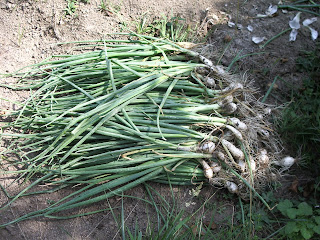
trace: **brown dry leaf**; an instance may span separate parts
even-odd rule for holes
[[[289,186],[289,190],[294,192],[297,193],[298,193],[298,186],[299,184],[298,179],[295,179],[292,183],[290,187]]]
[[[187,49],[191,49],[199,45],[200,44],[197,44],[189,42],[178,42],[177,45],[183,48]]]
[[[213,221],[210,225],[210,221],[206,221],[205,223],[204,221],[204,225],[210,229],[213,230],[217,228],[219,226],[214,222]]]
[[[223,41],[227,43],[231,41],[232,39],[233,38],[229,35],[226,35],[223,40]]]
[[[312,181],[313,182],[309,182],[305,185],[303,193],[304,198],[305,197],[309,197],[310,195],[311,194],[312,194],[315,188],[314,187],[314,182]]]
[[[278,88],[278,85],[277,84],[273,84],[273,88],[276,89]],[[272,83],[268,83],[267,86],[270,87],[271,87]]]
[[[200,231],[199,226],[195,225],[192,225],[191,227],[193,235],[196,236],[200,235],[199,234],[199,229]],[[204,230],[202,227],[201,229],[201,233],[200,233],[203,237],[205,234]]]
[[[197,234],[197,226],[196,225],[192,225],[191,227],[193,235],[196,236]]]

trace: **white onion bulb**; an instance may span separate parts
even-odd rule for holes
[[[218,173],[221,169],[221,166],[216,162],[211,162],[211,164],[210,164],[212,169],[214,173]]]
[[[212,62],[212,61],[201,55],[199,55],[200,60],[205,64],[208,66],[212,68],[214,65]]]
[[[230,130],[234,135],[237,139],[242,140],[243,140],[243,138],[241,132],[235,128],[229,125],[226,125],[226,128]]]
[[[228,114],[232,114],[233,113],[237,110],[237,106],[236,104],[232,102],[233,103],[229,103],[223,106],[223,110]]]
[[[252,157],[250,155],[250,165],[252,172],[255,172],[256,170],[256,163]]]
[[[263,154],[262,154],[258,156],[258,160],[260,164],[261,165],[265,166],[269,164],[269,157],[267,155]]]
[[[204,175],[205,177],[210,179],[213,178],[214,173],[213,172],[213,171],[209,165],[205,160],[201,160],[200,162],[202,166],[204,171]]]
[[[230,142],[224,139],[222,139],[221,142],[224,146],[226,146],[228,150],[229,150],[233,157],[234,157],[238,160],[243,160],[244,158],[244,154],[240,149],[235,146]]]
[[[229,192],[233,193],[237,193],[238,191],[238,187],[235,183],[230,181],[226,181],[225,185],[226,187],[229,191]]]
[[[287,156],[285,157],[279,161],[274,161],[273,163],[276,165],[286,168],[290,168],[296,161],[297,160],[292,157],[288,156]]]
[[[261,149],[259,152],[259,156],[258,154],[257,159],[260,165],[265,166],[267,166],[268,165],[270,161],[268,156],[267,154],[267,150],[265,149]]]
[[[230,120],[235,127],[240,130],[245,131],[247,130],[247,125],[239,120],[238,118],[230,118]]]
[[[245,162],[243,160],[239,160],[238,163],[239,166],[242,172],[245,172],[246,166]]]
[[[226,160],[226,159],[225,155],[221,152],[216,152],[215,154],[218,159],[225,162]]]
[[[207,141],[202,144],[201,145],[199,148],[200,151],[207,153],[212,154],[215,148],[215,143],[211,141]]]
[[[267,150],[265,149],[260,149],[259,153],[262,155],[267,155]]]
[[[227,95],[227,96],[222,99],[222,100],[218,102],[218,105],[222,107],[229,103],[232,103],[233,101],[233,96],[231,95]]]
[[[222,101],[223,104],[225,104],[233,102],[233,96],[232,95],[228,95],[224,97]]]
[[[206,85],[213,88],[216,86],[215,80],[214,79],[210,77],[206,77],[205,80]]]
[[[222,90],[222,92],[227,92],[233,90],[242,89],[244,88],[242,84],[240,83],[231,83],[229,86]]]

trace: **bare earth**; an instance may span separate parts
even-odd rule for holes
[[[111,33],[123,31],[127,28],[134,30],[136,25],[143,16],[148,16],[150,20],[161,15],[182,17],[192,26],[198,26],[198,40],[207,35],[207,44],[203,49],[203,53],[218,63],[228,66],[237,54],[241,56],[253,53],[262,53],[243,58],[233,65],[232,71],[246,73],[250,79],[254,79],[262,97],[275,77],[280,76],[284,81],[277,82],[277,92],[279,96],[287,90],[285,82],[298,86],[303,76],[295,69],[295,61],[301,50],[312,50],[315,46],[315,42],[311,40],[310,32],[305,29],[300,30],[296,42],[289,42],[289,32],[274,40],[263,49],[251,41],[252,36],[265,37],[269,39],[289,27],[288,23],[298,12],[283,13],[279,10],[277,15],[271,18],[254,18],[259,13],[265,13],[270,3],[277,4],[277,1],[250,0],[246,1],[200,0],[164,0],[160,1],[138,0],[106,1],[113,14],[100,11],[100,0],[90,0],[87,4],[80,2],[73,16],[66,15],[64,10],[67,6],[67,0],[0,0],[0,73],[14,72],[20,68],[43,60],[51,55],[70,52],[72,48],[68,45],[60,46],[55,43],[63,42],[100,39],[106,37]],[[106,212],[68,220],[33,219],[9,226],[0,230],[0,239],[119,239],[121,236],[118,225],[110,212]],[[177,206],[192,214],[204,201],[214,195],[209,202],[221,209],[221,213],[215,212],[215,221],[221,226],[233,217],[234,209],[233,201],[224,199],[225,190],[207,188],[203,190],[198,198],[190,196],[189,192],[192,187],[173,187]],[[0,225],[28,212],[48,206],[48,200],[56,200],[74,190],[69,189],[57,193],[26,197],[16,202],[4,211],[0,211]],[[132,230],[137,223],[143,232],[147,228],[148,218],[152,218],[154,209],[145,205],[144,201],[131,198],[124,198],[124,204],[126,225]],[[122,198],[120,196],[98,205],[78,210],[78,214],[112,206],[115,208],[115,216],[119,216]],[[23,100],[29,93],[16,93],[4,88],[0,88],[0,97],[15,100]],[[168,201],[172,201],[170,190],[168,186],[157,184],[152,184]],[[125,194],[143,198],[147,197],[142,185]],[[0,112],[17,107],[0,99]],[[11,194],[17,193],[22,186],[16,183],[9,188]],[[0,185],[7,186],[13,180],[0,176]],[[4,205],[8,200],[5,194],[0,190],[0,206]],[[210,211],[203,215],[204,208],[196,217],[202,214],[204,219],[210,219],[214,212]],[[238,27],[228,27],[228,22],[238,23]],[[313,17],[302,12],[301,19]],[[315,22],[313,28],[320,30],[319,22]],[[254,28],[251,33],[247,28],[249,24]],[[0,78],[0,82],[8,81]]]

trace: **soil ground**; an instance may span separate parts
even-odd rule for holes
[[[67,0],[40,0],[36,1],[20,0],[0,0],[0,73],[13,72],[20,68],[40,61],[54,54],[70,52],[72,48],[68,45],[60,46],[55,43],[83,40],[91,40],[100,39],[111,33],[123,31],[125,27],[134,30],[137,23],[146,15],[151,19],[165,15],[169,17],[178,16],[184,19],[192,26],[197,26],[197,40],[201,42],[206,41],[203,53],[217,63],[228,66],[236,56],[251,55],[240,59],[234,64],[230,71],[242,74],[255,81],[255,86],[260,90],[261,98],[277,75],[283,80],[277,82],[275,87],[278,98],[269,99],[276,103],[288,89],[287,84],[293,85],[298,87],[304,76],[297,71],[295,62],[301,51],[314,49],[316,43],[311,39],[310,32],[306,29],[300,29],[296,41],[289,43],[289,31],[262,48],[251,40],[252,36],[271,38],[289,27],[288,22],[298,13],[295,11],[284,13],[279,10],[275,16],[266,18],[256,18],[256,14],[263,14],[268,8],[270,4],[277,4],[277,1],[250,0],[246,1],[202,0],[151,1],[145,0],[107,1],[107,6],[110,11],[100,11],[101,0],[91,0],[87,3],[79,2],[73,15],[66,15]],[[39,219],[29,220],[0,229],[0,239],[119,239],[121,235],[117,224],[110,212],[106,212],[84,217],[67,220],[57,220]],[[216,211],[215,220],[221,226],[226,223],[226,216],[232,219],[235,210],[233,202],[224,198],[225,190],[207,188],[203,190],[198,198],[193,197],[188,193],[192,187],[174,187],[173,191],[177,205],[188,213],[192,213],[201,206],[204,200],[213,195],[209,202],[217,208],[224,211]],[[5,211],[0,211],[0,223],[7,222],[27,212],[47,206],[49,200],[59,199],[73,189],[69,189],[53,194],[47,194],[24,198],[18,201]],[[130,229],[134,229],[136,222],[143,231],[149,222],[148,217],[153,216],[153,208],[148,209],[143,201],[125,197],[125,210],[126,224]],[[120,207],[122,199],[120,196],[98,205],[78,210],[78,213],[93,211],[102,207]],[[29,93],[17,93],[4,88],[0,88],[0,97],[15,100],[23,100]],[[157,184],[151,184],[170,202],[171,194],[168,186]],[[141,185],[125,194],[142,198],[146,197],[145,189]],[[0,111],[18,107],[0,99]],[[17,182],[9,188],[11,194],[17,193],[21,186]],[[11,180],[0,175],[0,184],[7,187]],[[4,204],[9,199],[0,191],[0,205]],[[302,12],[302,20],[313,16]],[[319,22],[315,22],[312,27],[320,31]],[[212,213],[208,212],[204,217],[210,219]],[[252,32],[247,29],[248,25],[252,26]],[[238,26],[229,26],[231,21]],[[115,208],[115,214],[119,214],[119,209]],[[8,80],[0,79],[1,83]]]

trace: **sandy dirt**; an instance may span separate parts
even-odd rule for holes
[[[0,0],[0,73],[6,73],[15,71],[22,67],[41,61],[54,54],[67,53],[71,51],[71,47],[67,45],[61,46],[56,43],[63,42],[100,39],[106,37],[111,33],[123,31],[127,28],[134,30],[136,25],[144,15],[151,19],[159,17],[163,14],[167,16],[178,16],[185,19],[191,26],[198,26],[197,40],[207,41],[202,53],[217,63],[229,66],[235,57],[256,53],[260,54],[245,57],[233,64],[231,71],[244,74],[249,78],[255,80],[255,85],[261,91],[261,98],[277,75],[283,80],[276,83],[276,93],[281,97],[287,90],[286,83],[299,86],[303,76],[296,70],[295,61],[301,50],[312,50],[315,46],[315,41],[311,40],[310,32],[305,29],[300,30],[296,42],[289,42],[289,32],[282,35],[263,48],[252,42],[251,38],[255,36],[267,38],[263,43],[289,27],[288,22],[296,15],[296,11],[284,13],[279,10],[275,16],[266,18],[254,18],[258,13],[262,14],[268,9],[270,2],[276,5],[277,1],[250,0],[246,1],[200,0],[165,0],[159,1],[137,0],[107,1],[110,12],[101,11],[100,6],[101,0],[90,0],[88,4],[80,1],[73,15],[66,15],[67,0],[61,0],[19,0]],[[33,219],[9,226],[0,230],[0,239],[121,239],[118,225],[110,211],[97,214],[68,220]],[[221,226],[231,221],[235,210],[233,202],[223,198],[225,190],[205,188],[197,199],[189,194],[191,187],[174,187],[173,191],[176,199],[176,205],[188,213],[192,213],[201,206],[204,201],[213,195],[209,202],[214,207],[204,214],[205,208],[196,217],[203,214],[204,218],[210,219],[215,212],[214,220]],[[32,210],[36,210],[48,206],[48,201],[54,201],[74,190],[69,189],[56,193],[26,197],[16,202],[6,209],[0,212],[0,224],[7,222]],[[147,207],[143,201],[132,198],[125,198],[124,203],[125,220],[129,229],[133,230],[137,224],[143,232],[148,227],[149,219],[154,219],[154,209]],[[115,210],[115,215],[119,217],[122,198],[120,196],[98,204],[100,205],[77,210],[78,214],[112,206]],[[29,93],[16,93],[4,88],[0,88],[0,97],[22,101]],[[147,198],[145,188],[141,185],[125,194],[141,198]],[[152,184],[164,196],[167,201],[172,201],[169,187],[158,184]],[[0,110],[3,111],[18,107],[13,104],[0,100]],[[20,182],[12,185],[9,189],[11,194],[17,193],[21,187]],[[0,175],[0,184],[6,187],[12,180]],[[4,205],[9,200],[1,190],[0,195],[0,205]],[[315,22],[312,27],[320,31],[319,22]],[[304,13],[300,15],[302,19],[313,17]],[[219,213],[213,208],[220,208],[225,210]],[[8,79],[0,79],[1,83],[9,81]],[[248,25],[252,26],[252,32],[247,29]],[[275,98],[271,99],[273,103],[279,101]],[[230,22],[235,23],[232,27]]]

